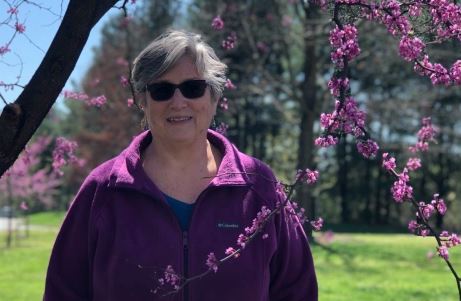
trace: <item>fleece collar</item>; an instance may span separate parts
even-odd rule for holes
[[[152,190],[153,183],[145,172],[142,166],[141,155],[141,151],[149,145],[153,139],[150,131],[144,131],[133,139],[129,146],[119,155],[115,159],[113,167],[110,174],[110,178],[109,187],[119,187],[136,189],[141,190]],[[223,156],[217,175],[211,182],[211,186],[232,185],[250,185],[249,177],[245,174],[245,166],[246,156],[241,153],[224,136],[212,130],[208,130],[207,138],[213,145],[219,149]]]

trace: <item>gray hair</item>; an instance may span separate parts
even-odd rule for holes
[[[195,33],[173,30],[169,30],[153,41],[135,58],[132,73],[132,81],[136,92],[144,92],[147,84],[159,77],[172,68],[177,61],[186,55],[190,56],[194,62],[198,72],[207,82],[210,88],[211,95],[214,100],[221,98],[226,81],[226,77],[227,65],[220,61],[214,51],[207,43],[203,41],[201,36]]]

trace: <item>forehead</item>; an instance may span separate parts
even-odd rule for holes
[[[195,65],[193,59],[188,56],[183,56],[167,71],[161,76],[154,81],[166,81],[174,83],[180,83],[188,79],[202,79],[202,77],[199,73]]]

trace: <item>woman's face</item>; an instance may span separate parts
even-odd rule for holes
[[[150,129],[154,138],[160,141],[174,143],[194,143],[202,139],[206,140],[207,131],[212,119],[216,112],[217,101],[213,101],[210,95],[209,87],[207,87],[203,96],[198,98],[191,99],[185,98],[177,87],[171,98],[165,101],[157,101],[153,100],[147,91],[145,112]],[[183,56],[169,71],[150,83],[167,82],[174,84],[180,84],[187,80],[196,79],[202,80],[191,58],[187,56]]]

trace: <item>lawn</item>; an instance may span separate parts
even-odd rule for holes
[[[337,234],[333,243],[329,245],[327,250],[318,246],[313,247],[314,258],[318,275],[320,301],[349,301],[353,300],[366,301],[439,301],[459,300],[456,283],[445,262],[436,257],[428,260],[427,253],[435,250],[433,238],[424,238],[401,234]],[[457,272],[461,272],[461,248],[459,246],[450,250],[452,262]]]
[[[456,285],[444,262],[435,257],[431,259],[426,258],[428,251],[434,250],[433,239],[414,237],[410,235],[392,234],[336,234],[332,242],[326,248],[315,245],[312,247],[318,276],[320,301],[439,301],[458,300]],[[53,241],[62,218],[62,213],[48,213],[31,216],[31,224],[41,225],[32,231],[29,238],[21,240],[9,250],[4,249],[4,234],[0,234],[0,300],[15,301],[26,301],[41,300],[47,263]],[[461,248],[450,249],[455,268],[461,271]]]

